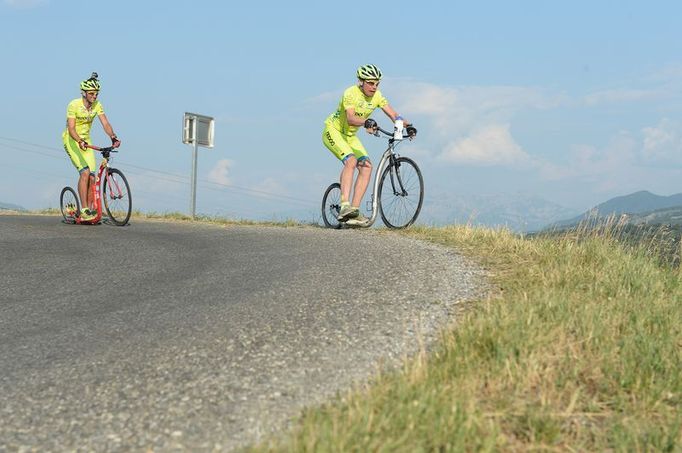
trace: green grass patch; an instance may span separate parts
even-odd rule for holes
[[[185,213],[177,212],[145,212],[138,210],[133,210],[131,214],[131,220],[157,220],[167,222],[188,222],[188,223],[221,225],[260,226],[297,227],[306,226],[297,220],[290,219],[284,220],[258,221],[246,219],[228,218],[218,216],[198,215],[193,218]],[[45,209],[30,211],[18,211],[0,210],[0,215],[4,214],[11,215],[37,215],[62,216],[61,211],[57,208],[45,208]],[[102,216],[107,217],[106,211]]]
[[[678,267],[663,265],[654,246],[623,244],[617,236],[600,230],[528,239],[505,231],[460,226],[443,228],[413,228],[403,234],[453,247],[488,268],[496,288],[488,299],[471,304],[431,352],[408,359],[401,370],[384,371],[368,385],[349,392],[326,405],[306,410],[291,433],[251,448],[255,451],[555,451],[682,451],[682,328],[682,275]]]

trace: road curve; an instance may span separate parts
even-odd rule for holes
[[[295,227],[223,226],[134,220],[128,227],[65,225],[56,216],[0,216],[0,451],[103,451],[156,450],[223,451],[257,440],[280,428],[305,405],[317,403],[371,375],[379,364],[394,361],[415,350],[419,337],[432,338],[435,331],[453,318],[458,302],[480,296],[485,286],[483,271],[450,250],[386,232]]]

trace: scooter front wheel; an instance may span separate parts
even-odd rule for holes
[[[322,209],[322,218],[325,225],[330,228],[337,229],[341,228],[342,224],[337,220],[341,207],[341,191],[339,183],[332,183],[326,190],[323,197],[321,211]]]
[[[64,187],[61,192],[60,197],[60,207],[65,223],[74,224],[80,213],[80,206],[78,197],[75,192],[71,187]]]

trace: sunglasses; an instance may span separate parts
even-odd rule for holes
[[[370,86],[375,87],[379,86],[380,82],[381,81],[375,80],[371,80],[373,81],[368,80],[364,80],[363,83],[367,84]]]

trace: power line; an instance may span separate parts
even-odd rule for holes
[[[201,187],[211,190],[226,190],[239,192],[246,195],[273,200],[283,200],[300,204],[306,206],[316,206],[317,203],[309,199],[305,199],[244,187],[212,181],[205,179],[199,179],[198,182],[203,183]],[[164,176],[156,176],[156,178],[164,181],[173,182],[178,184],[189,185],[188,177],[169,172],[159,170],[128,163],[124,161],[119,161],[128,167]],[[0,136],[0,140],[4,140],[47,150],[59,152],[63,152],[63,150],[57,148],[34,143],[9,137]],[[0,144],[0,146],[25,152],[37,154],[61,160],[65,156],[28,149],[14,145]],[[141,175],[132,171],[129,173]],[[211,187],[210,185],[218,187]]]

